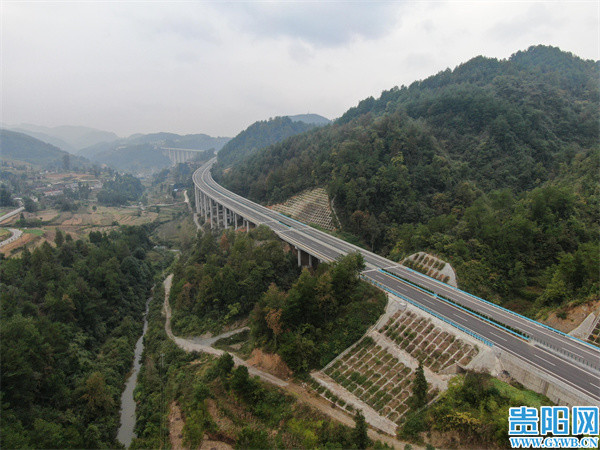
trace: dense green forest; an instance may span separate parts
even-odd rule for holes
[[[360,279],[359,274],[364,268],[362,256],[358,253],[348,255],[331,264],[320,264],[314,274],[305,269],[297,280],[287,292],[274,285],[263,295],[253,311],[250,324],[253,340],[256,345],[279,354],[291,369],[297,373],[305,373],[313,369],[322,368],[343,351],[359,339],[384,311],[387,299],[383,293]]]
[[[108,234],[91,232],[88,241],[74,240],[58,231],[55,248],[47,243],[32,251],[24,250],[22,258],[0,259],[0,329],[2,396],[1,430],[3,448],[114,448],[120,446],[115,440],[119,419],[119,400],[126,376],[130,369],[134,345],[141,332],[141,316],[152,285],[154,270],[147,257],[151,246],[146,230],[140,227],[123,227]]]
[[[216,331],[225,325],[243,317],[247,317],[270,284],[274,283],[285,288],[290,287],[298,274],[297,265],[292,254],[285,252],[282,245],[266,227],[261,227],[248,234],[236,233],[231,230],[220,235],[205,233],[198,238],[190,252],[179,259],[174,268],[174,278],[171,295],[173,310],[172,326],[175,334],[201,334],[206,331]]]
[[[320,264],[314,273],[306,269],[300,273],[293,255],[285,251],[282,242],[266,227],[259,227],[248,234],[229,231],[217,236],[206,233],[199,238],[187,257],[183,256],[175,265],[171,301],[173,308],[172,326],[175,334],[186,335],[218,330],[224,326],[249,317],[253,345],[279,354],[294,372],[303,373],[326,364],[347,347],[359,339],[369,326],[383,313],[386,301],[385,295],[374,287],[360,280],[358,275],[364,266],[361,255],[353,254],[331,264]]]
[[[326,186],[344,230],[358,236],[365,246],[397,260],[415,251],[430,250],[449,260],[457,270],[461,287],[535,316],[541,309],[557,307],[572,299],[584,300],[598,292],[599,243],[597,175],[599,171],[599,65],[552,47],[539,46],[517,53],[506,60],[477,57],[455,68],[409,85],[383,92],[379,99],[367,98],[331,125],[287,139],[241,161],[225,173],[215,170],[215,177],[227,187],[254,200],[266,203],[278,203],[307,188]]]
[[[235,162],[239,161],[261,149],[308,130],[315,128],[316,124],[306,123],[300,120],[294,121],[288,117],[278,117],[265,121],[257,121],[228,142],[219,152],[218,162],[223,168]]]
[[[137,201],[145,190],[140,180],[132,175],[128,174],[124,174],[122,175],[117,173],[113,180],[105,182],[102,189],[97,193],[98,203],[102,205],[113,206],[117,206],[125,204],[130,201]]]

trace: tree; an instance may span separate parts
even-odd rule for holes
[[[218,375],[222,376],[222,377],[226,376],[230,374],[234,366],[234,362],[233,357],[228,353],[224,353],[217,361],[216,366]]]
[[[70,169],[70,156],[69,154],[65,154],[62,159],[63,168],[66,172],[67,171]]]
[[[275,346],[277,346],[277,337],[282,333],[283,329],[282,320],[281,322],[282,309],[270,309],[267,313],[265,318],[268,328],[273,332],[274,338]]]
[[[367,424],[362,411],[358,410],[354,418],[355,422],[355,426],[353,430],[352,437],[354,443],[358,449],[365,449],[372,443],[367,433]]]
[[[114,406],[114,401],[110,394],[110,392],[105,380],[104,375],[100,372],[93,372],[88,378],[85,383],[82,399],[86,401],[88,414],[92,417],[105,414],[108,410]]]
[[[35,212],[37,209],[37,204],[29,197],[24,197],[23,200],[23,205],[25,209],[25,211],[30,212]]]
[[[263,449],[270,448],[267,432],[262,430],[258,430],[247,426],[242,429],[238,435],[235,447],[237,449]]]
[[[412,395],[409,401],[411,407],[413,411],[417,411],[426,405],[427,401],[428,383],[424,374],[422,363],[420,363],[415,373],[412,386]]]
[[[57,246],[57,247],[61,247],[63,245],[64,241],[64,236],[60,229],[56,229],[55,241],[54,239],[54,241]]]
[[[3,186],[0,190],[0,207],[10,206],[14,206],[16,204],[15,203],[9,191],[4,187]]]
[[[247,398],[251,393],[253,389],[252,381],[251,381],[247,367],[241,365],[237,368],[233,372],[231,383],[232,388],[239,393],[242,397]]]

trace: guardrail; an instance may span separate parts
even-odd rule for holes
[[[451,289],[464,294],[498,309],[525,320],[535,325],[538,325],[553,332],[578,342],[597,351],[599,350],[599,347],[563,332],[552,327],[520,314],[489,301],[450,285],[446,283],[443,283],[427,275],[405,266],[401,267],[418,275],[428,278],[434,282],[443,284]]]
[[[532,338],[532,341],[535,345],[543,347],[557,353],[563,354],[569,358],[572,362],[582,367],[586,368],[590,368],[596,372],[600,373],[600,361],[596,361],[596,364],[595,364],[588,360],[563,349],[559,348],[544,341],[536,338]]]
[[[437,318],[482,342],[489,347],[495,346],[492,342],[475,333],[443,316],[418,303],[387,287],[365,275],[360,274],[360,277],[364,280],[410,303],[414,306]]]
[[[529,341],[530,337],[525,334],[513,330],[508,326],[471,309],[458,304],[457,303],[438,294],[430,291],[422,287],[412,283],[397,276],[383,269],[378,270],[387,275],[395,278],[404,283],[406,283],[418,289],[443,301],[476,317],[491,324],[492,325],[512,334],[519,338]]]

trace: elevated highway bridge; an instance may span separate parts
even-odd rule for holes
[[[554,402],[565,405],[600,405],[600,349],[532,320],[417,272],[253,202],[225,189],[213,180],[210,170],[217,158],[206,163],[193,174],[195,189],[196,209],[212,227],[242,227],[249,229],[254,226],[265,225],[272,229],[280,238],[297,249],[299,262],[310,266],[318,261],[332,261],[351,252],[361,252],[367,265],[361,276],[382,289],[416,306],[480,340],[482,344],[492,348],[500,360],[511,361],[510,365],[521,374],[520,381],[527,386],[527,380],[536,380],[529,383],[536,390],[548,395]]]

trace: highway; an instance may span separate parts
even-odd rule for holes
[[[540,324],[477,298],[467,293],[404,267],[394,262],[250,201],[225,189],[213,180],[210,170],[216,159],[212,159],[193,174],[194,184],[212,199],[257,225],[263,224],[268,226],[285,241],[302,249],[323,261],[332,261],[348,253],[358,251],[363,255],[367,267],[363,273],[363,277],[385,289],[416,304],[458,327],[468,330],[478,338],[534,366],[539,370],[553,376],[575,390],[585,394],[600,405],[600,350],[568,336],[559,333]],[[473,314],[462,307],[467,308],[518,331],[527,337],[522,338],[490,321]]]

